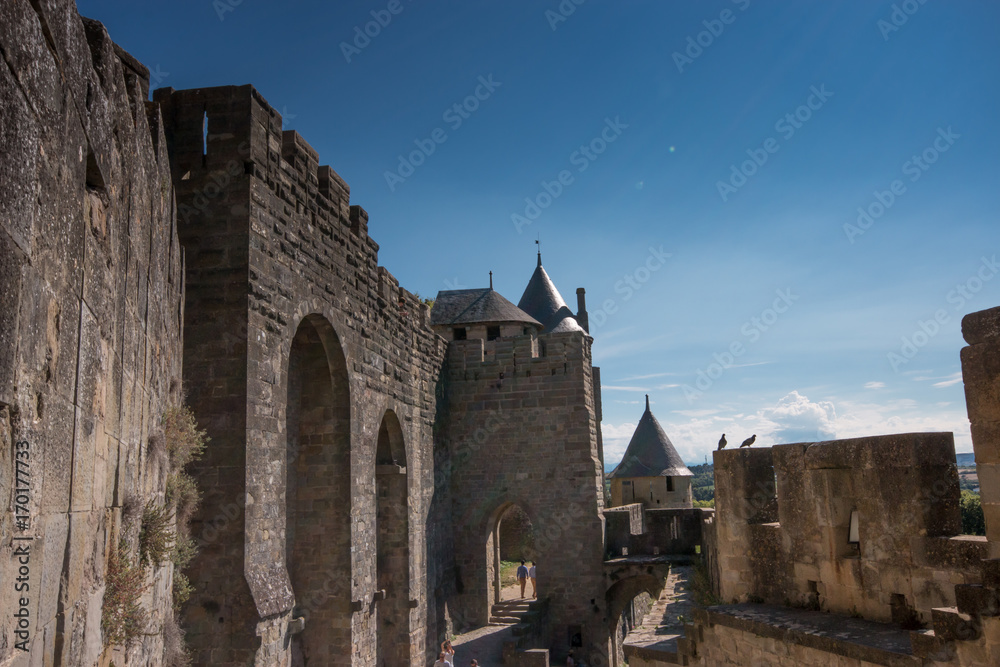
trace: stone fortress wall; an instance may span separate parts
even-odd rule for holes
[[[595,665],[619,654],[609,637],[633,594],[662,585],[660,551],[702,551],[724,604],[697,612],[678,645],[681,664],[837,664],[996,665],[1000,654],[1000,308],[973,314],[964,321],[963,371],[987,524],[986,540],[958,535],[954,450],[948,434],[916,434],[725,452],[716,456],[718,511],[604,511],[599,370],[591,367],[591,339],[579,332],[447,342],[430,329],[427,308],[380,266],[364,209],[350,203],[348,187],[250,85],[148,94],[148,71],[112,42],[100,24],[80,18],[72,0],[6,0],[0,10],[0,496],[11,501],[0,518],[0,662],[21,665],[163,665],[165,628],[172,623],[172,567],[151,567],[142,601],[151,625],[130,649],[106,645],[101,620],[109,556],[124,531],[123,507],[163,499],[169,462],[162,446],[161,417],[186,397],[213,441],[195,471],[205,497],[192,529],[202,549],[190,572],[195,591],[181,615],[196,664],[424,664],[449,630],[486,622],[495,593],[497,522],[513,503],[528,512],[535,531],[540,591],[549,603],[542,643],[558,657],[575,641]],[[852,510],[858,511],[858,546],[848,539]],[[31,595],[14,595],[24,566]],[[21,620],[24,611],[29,652],[19,651]],[[622,548],[652,556],[614,558]],[[863,639],[884,636],[893,651]]]
[[[250,86],[180,91],[161,89],[153,96],[163,110],[180,210],[180,235],[188,254],[185,376],[196,414],[214,441],[197,474],[206,492],[199,523],[204,546],[191,579],[197,591],[183,616],[198,664],[281,664],[298,652],[323,664],[420,663],[441,634],[431,601],[447,568],[447,533],[428,528],[434,465],[433,426],[436,416],[435,393],[446,344],[429,329],[427,307],[377,264],[378,245],[367,233],[367,213],[349,202],[349,188],[297,133],[281,129],[281,116]]]
[[[114,45],[100,24],[80,18],[73,3],[6,0],[0,6],[0,412],[0,536],[0,665],[92,665],[113,659],[122,665],[123,651],[104,648],[101,626],[107,559],[125,533],[122,512],[127,502],[139,508],[150,499],[162,504],[168,467],[161,423],[165,411],[181,401],[183,254],[178,240],[171,174],[159,108],[148,102],[148,70]],[[172,565],[150,567],[142,602],[149,614],[151,632],[131,648],[134,663],[158,664],[163,655],[163,627],[172,623]]]
[[[997,512],[1000,485],[994,475],[1000,458],[1000,307],[967,315],[962,324],[967,346],[961,352],[967,403],[987,525],[985,537],[961,535],[958,480],[951,433],[905,434],[715,453],[717,551],[721,605],[697,610],[679,645],[682,664],[711,666],[744,665],[882,665],[983,667],[1000,664],[1000,516]],[[857,543],[851,537],[851,514],[857,512]],[[640,667],[669,663],[656,660],[638,660]]]
[[[532,520],[540,596],[551,599],[551,645],[556,653],[565,653],[572,635],[578,635],[585,654],[607,655],[608,625],[603,568],[603,480],[599,430],[600,406],[591,363],[591,339],[578,332],[522,336],[490,342],[480,340],[454,341],[449,345],[441,437],[448,454],[455,550],[455,568],[461,588],[452,607],[460,625],[486,624],[496,593],[494,586],[496,562],[493,546],[501,517],[513,503],[521,507]]]

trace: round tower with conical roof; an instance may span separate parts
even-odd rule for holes
[[[646,408],[636,428],[621,462],[610,474],[612,507],[641,502],[647,508],[677,509],[693,507],[692,482],[693,474],[687,467],[658,422],[651,412],[648,395],[646,395]]]

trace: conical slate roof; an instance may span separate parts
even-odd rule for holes
[[[610,473],[608,477],[623,478],[668,476],[675,477],[694,475],[687,467],[652,413],[649,407],[649,399],[647,394],[646,399],[646,408],[634,432],[621,463]]]
[[[545,332],[555,332],[578,331],[586,333],[576,320],[574,315],[565,302],[552,281],[542,266],[540,253],[539,253],[537,266],[517,306],[544,325]]]
[[[541,323],[519,308],[491,288],[442,291],[438,293],[431,311],[431,325],[445,325],[490,322],[519,322],[542,327]]]

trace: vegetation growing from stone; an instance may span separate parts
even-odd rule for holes
[[[166,489],[167,507],[172,508],[172,531],[170,545],[160,544],[170,549],[162,554],[164,561],[168,556],[173,565],[173,579],[172,596],[175,613],[189,598],[194,589],[184,571],[196,554],[198,548],[190,535],[189,523],[196,510],[201,498],[195,481],[185,470],[185,466],[201,457],[209,440],[205,430],[200,430],[191,409],[186,405],[167,409],[163,418],[164,434],[171,467]],[[179,628],[165,626],[165,661],[167,665],[182,667],[191,663],[183,640],[183,634]]]
[[[139,553],[142,564],[155,566],[166,560],[171,553],[175,540],[175,516],[168,506],[159,506],[151,499],[144,507],[139,535]]]
[[[133,555],[126,538],[122,537],[109,554],[105,593],[102,608],[102,628],[106,644],[129,645],[146,633],[148,615],[141,603],[141,597],[146,587],[146,571]]]
[[[179,611],[180,607],[188,600],[193,589],[188,578],[183,572],[197,552],[195,541],[188,536],[177,538],[170,558],[175,566],[172,592],[175,611]]]
[[[961,504],[962,530],[964,534],[973,535],[985,535],[985,520],[983,508],[982,508],[980,495],[966,490],[962,490],[960,504]]]
[[[209,441],[205,430],[199,430],[193,414],[187,406],[167,408],[163,418],[164,432],[167,448],[173,467],[178,470],[183,469],[189,462],[199,459]]]
[[[184,632],[179,626],[175,617],[172,617],[165,622],[163,631],[164,653],[164,667],[188,667],[191,663],[191,658],[187,650],[184,640]]]

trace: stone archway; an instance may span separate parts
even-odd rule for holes
[[[489,531],[486,542],[486,568],[489,576],[488,597],[489,608],[502,601],[501,564],[504,560],[512,560],[517,563],[521,560],[532,561],[538,557],[534,546],[533,521],[524,506],[514,501],[503,503],[492,515],[489,525]],[[515,531],[504,524],[514,521],[520,524]],[[531,592],[530,581],[526,586],[525,596],[530,598]],[[507,541],[516,539],[516,544],[510,545],[504,543],[505,537]]]
[[[379,599],[377,610],[377,667],[387,667],[410,664],[413,647],[410,632],[410,587],[408,489],[406,449],[399,420],[393,410],[388,410],[382,419],[377,440],[375,465],[376,475],[377,595]]]
[[[292,665],[351,665],[352,646],[351,577],[351,498],[350,395],[346,359],[338,337],[327,319],[315,314],[305,317],[299,325],[290,347],[287,385],[286,430],[285,559],[296,602],[295,615],[306,617],[305,630],[292,638]]]
[[[614,583],[606,593],[610,637],[613,644],[611,667],[619,667],[624,664],[623,641],[631,623],[631,607],[640,596],[647,594],[654,602],[663,590],[665,583],[665,579],[651,575],[630,576]]]

